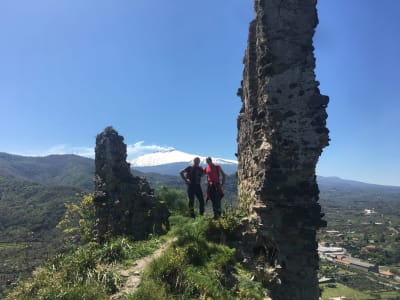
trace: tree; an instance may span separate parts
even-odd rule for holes
[[[84,243],[88,242],[92,239],[93,235],[93,231],[95,219],[95,209],[93,201],[93,194],[86,194],[78,204],[66,203],[66,211],[62,220],[58,223],[57,227],[63,230],[67,237],[71,242],[80,242]]]

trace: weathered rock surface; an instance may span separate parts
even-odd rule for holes
[[[321,218],[321,208],[318,203],[319,191],[316,181],[315,167],[323,148],[328,145],[329,139],[326,124],[326,108],[329,98],[320,94],[314,72],[315,64],[312,40],[317,23],[316,0],[255,0],[255,19],[250,25],[248,44],[244,60],[245,65],[242,83],[238,93],[242,100],[242,107],[238,120],[238,187],[241,206],[249,210],[249,223],[254,227],[242,241],[250,251],[249,256],[263,256],[264,267],[273,266],[271,289],[273,299],[318,299],[319,295],[317,272],[319,261],[317,252],[316,231],[327,224]]]
[[[144,239],[151,233],[163,233],[169,226],[168,220],[169,214],[167,207],[155,199],[153,192],[146,180],[143,178],[132,176],[130,169],[130,164],[126,162],[127,152],[126,145],[123,141],[123,137],[118,134],[112,127],[107,127],[103,132],[98,135],[96,139],[95,158],[95,185],[94,200],[96,211],[95,235],[98,242],[102,242],[106,240],[111,236],[124,235],[138,239]]]

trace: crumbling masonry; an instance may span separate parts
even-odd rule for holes
[[[319,298],[317,274],[319,260],[317,252],[316,231],[327,224],[322,220],[321,208],[318,203],[319,191],[316,181],[315,168],[323,148],[328,145],[329,139],[326,124],[326,108],[329,98],[320,94],[314,72],[315,64],[312,40],[317,22],[316,0],[255,0],[255,20],[251,22],[247,49],[245,55],[243,80],[238,93],[242,100],[242,107],[238,120],[238,172],[240,205],[249,211],[249,224],[252,224],[255,234],[253,249],[254,255],[264,255],[264,262],[272,266],[271,295],[273,300],[284,299],[307,300]]]
[[[126,144],[123,141],[123,137],[118,134],[112,127],[107,127],[103,132],[98,135],[96,139],[95,158],[95,184],[94,201],[96,212],[95,237],[98,242],[102,243],[110,237],[119,236],[123,235],[136,239],[144,239],[151,233],[162,233],[169,227],[168,220],[169,214],[167,206],[155,200],[152,189],[144,178],[136,177],[131,174],[130,164],[126,162],[127,154]]]

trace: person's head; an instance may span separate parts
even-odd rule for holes
[[[207,157],[206,159],[206,163],[209,165],[213,164],[212,163],[212,158],[211,157]]]
[[[200,158],[199,157],[195,157],[193,161],[194,165],[198,166],[200,163]]]

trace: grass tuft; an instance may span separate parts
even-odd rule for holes
[[[57,255],[50,259],[45,267],[35,272],[35,276],[30,280],[22,282],[4,299],[39,299],[44,300],[49,299],[61,299],[65,300],[80,299],[108,299],[110,295],[118,291],[118,287],[121,283],[121,279],[112,266],[116,264],[127,264],[137,259],[148,255],[158,249],[161,244],[160,239],[152,238],[146,241],[133,242],[125,238],[118,238],[103,245],[99,245],[95,243],[89,243],[76,249],[69,253]]]
[[[171,221],[172,227],[171,234],[176,237],[176,241],[166,250],[160,258],[152,262],[147,269],[142,279],[144,283],[135,294],[131,295],[129,299],[148,299],[143,295],[154,295],[159,292],[163,293],[163,299],[264,299],[266,291],[259,282],[253,281],[245,274],[235,257],[235,250],[224,245],[211,241],[208,235],[210,230],[215,234],[225,234],[220,222],[207,217],[192,219],[175,215]]]

